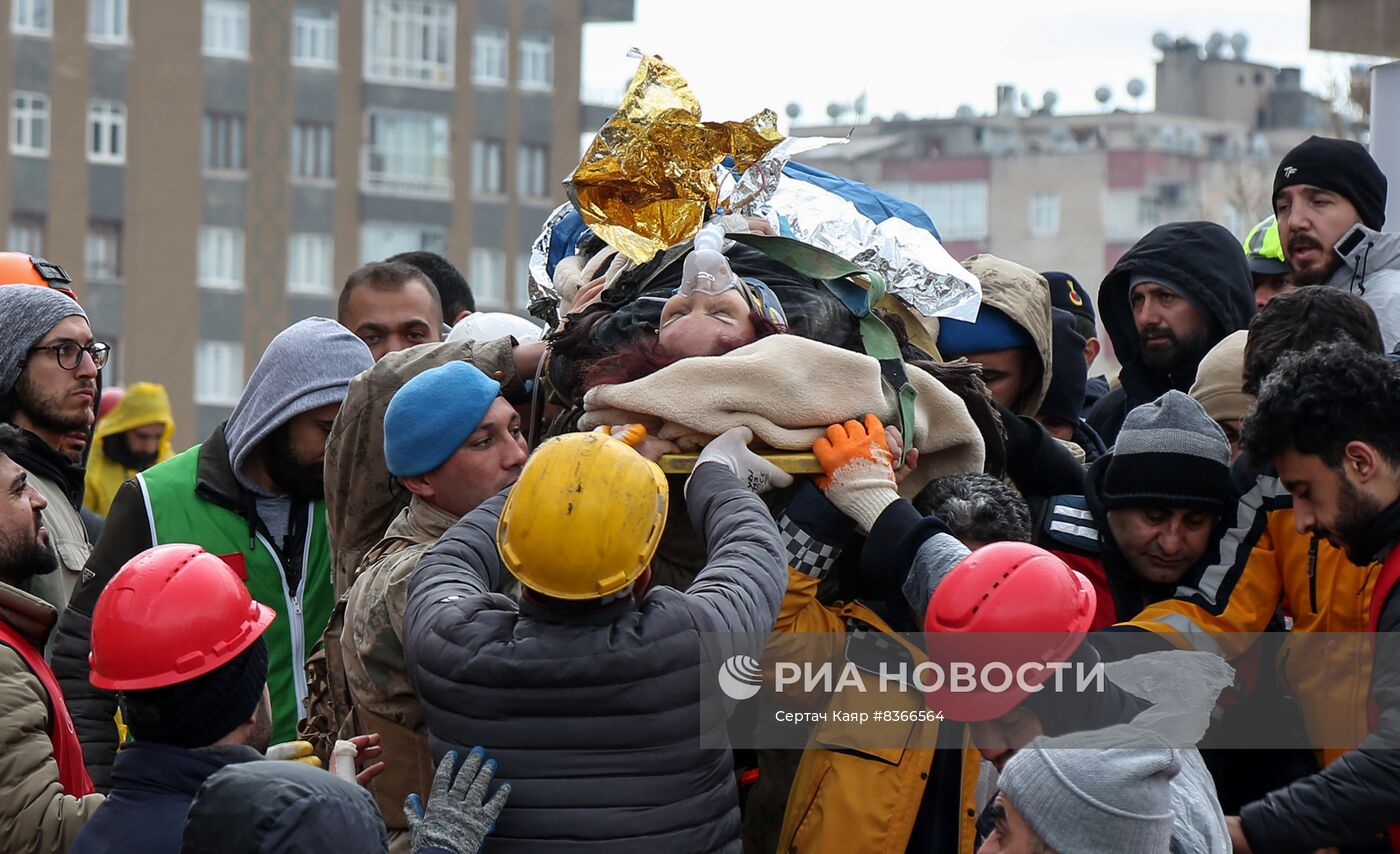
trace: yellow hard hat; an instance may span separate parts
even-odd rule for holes
[[[668,485],[659,467],[618,439],[599,433],[579,433],[557,437],[541,445],[529,458],[502,511],[497,534],[498,549],[505,564],[525,588],[559,599],[580,600],[603,598],[627,589],[648,565],[658,545],[667,516]]]

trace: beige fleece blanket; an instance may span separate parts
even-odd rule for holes
[[[586,394],[581,428],[639,422],[647,425],[654,434],[693,450],[733,426],[749,426],[758,440],[775,449],[808,450],[830,424],[860,418],[871,411],[888,424],[897,424],[897,404],[883,389],[878,361],[872,357],[793,335],[780,333],[720,356],[687,358],[631,383],[596,387]],[[909,365],[906,372],[917,391],[914,445],[920,453],[919,467],[901,484],[901,493],[910,497],[935,477],[953,473],[982,471],[985,451],[982,438],[961,400],[926,372]]]

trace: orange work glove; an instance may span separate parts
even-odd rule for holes
[[[887,443],[885,428],[874,414],[867,414],[863,423],[854,420],[830,426],[825,436],[814,443],[813,452],[826,473],[815,481],[832,503],[854,521],[862,534],[868,533],[882,512],[899,498],[891,453]]]

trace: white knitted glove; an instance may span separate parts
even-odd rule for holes
[[[697,458],[692,475],[705,463],[723,464],[746,486],[753,491],[760,494],[775,486],[780,488],[791,485],[793,478],[774,464],[755,453],[746,446],[754,436],[749,428],[741,426],[732,428],[706,445]],[[687,492],[690,481],[688,477],[686,484]]]

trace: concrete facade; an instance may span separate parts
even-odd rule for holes
[[[442,250],[471,281],[474,252],[494,249],[506,259],[498,281],[479,283],[482,309],[523,311],[528,298],[519,263],[548,211],[564,200],[560,183],[576,164],[586,110],[579,100],[582,27],[591,21],[624,21],[633,18],[633,0],[433,0],[425,5],[450,17],[451,79],[391,79],[370,71],[365,52],[376,36],[366,19],[382,20],[392,5],[382,0],[256,0],[212,3],[217,14],[246,9],[246,52],[230,57],[206,49],[203,0],[127,0],[111,4],[125,13],[116,37],[90,31],[87,3],[50,0],[47,28],[14,20],[11,0],[0,0],[0,120],[9,135],[16,93],[38,93],[48,100],[47,152],[0,149],[0,198],[7,202],[5,239],[41,228],[41,253],[70,272],[99,337],[115,345],[106,383],[161,380],[170,392],[181,448],[199,441],[230,412],[230,400],[197,387],[211,343],[237,363],[224,379],[241,387],[269,340],[289,323],[310,315],[333,316],[339,283],[365,259],[361,228],[367,221],[440,234]],[[370,113],[444,116],[448,130],[446,177],[425,194],[367,182]],[[200,234],[208,226],[241,235],[238,281],[200,285]],[[329,240],[329,272],[322,288],[289,287],[289,236],[296,234]],[[333,23],[334,62],[293,62],[294,16],[309,14]],[[125,140],[120,157],[92,157],[90,104],[111,101],[124,111]],[[293,126],[323,126],[329,136],[328,175],[293,175]],[[481,137],[501,142],[501,193],[482,198],[473,188],[473,141]],[[473,75],[477,35],[504,34],[505,78],[483,83]],[[522,198],[517,192],[522,144],[547,149],[545,195]],[[550,83],[522,86],[523,37],[549,41]],[[237,139],[238,162],[208,165],[209,116],[235,118],[214,136]],[[119,264],[100,269],[88,252],[96,234],[115,234]]]

